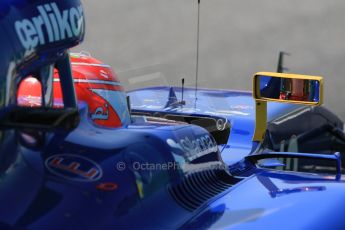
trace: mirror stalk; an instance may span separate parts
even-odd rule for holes
[[[267,127],[267,102],[265,101],[255,100],[256,112],[255,126],[255,130],[253,138],[253,141],[260,142],[264,139],[264,137]]]

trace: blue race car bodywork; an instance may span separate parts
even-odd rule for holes
[[[184,89],[185,102],[179,105],[177,98],[182,98],[180,87],[153,87],[130,91],[132,113],[174,119],[176,115],[187,117],[186,121],[190,116],[202,118],[224,119],[229,123],[230,131],[227,140],[219,144],[222,158],[229,167],[231,174],[246,178],[230,188],[214,201],[205,206],[192,220],[187,221],[183,228],[188,229],[204,229],[208,228],[223,229],[259,229],[263,228],[298,229],[306,229],[313,228],[324,229],[333,228],[338,229],[344,226],[340,213],[333,210],[343,210],[339,202],[344,199],[344,186],[343,181],[332,177],[294,171],[292,167],[286,171],[247,167],[242,158],[255,153],[256,143],[252,141],[255,127],[255,103],[250,92],[222,90],[198,89],[195,100],[195,89]],[[295,145],[293,143],[280,145],[279,149],[298,151],[298,146],[305,151],[322,153],[326,149],[325,145],[315,145],[316,142],[322,142],[322,129],[315,129],[320,132],[313,136],[314,129],[326,125],[321,120],[317,120],[318,126],[311,122],[316,116],[332,122],[334,128],[342,129],[342,122],[324,108],[314,109],[299,105],[275,103],[268,103],[268,122],[271,126],[271,133],[277,132],[280,136],[297,136],[289,142],[298,141],[298,136],[302,142],[309,142],[304,137],[310,134],[314,144],[314,148],[302,143]],[[313,127],[303,128],[299,131],[298,126],[303,127],[301,121],[315,125]],[[282,126],[283,131],[278,131],[277,124]],[[326,220],[325,216],[332,218]],[[324,196],[324,201],[319,198]]]
[[[32,140],[34,133],[12,133],[6,139],[11,140],[2,144],[10,154],[2,153],[2,157],[11,156],[15,168],[2,172],[2,181],[0,189],[0,197],[2,205],[0,216],[2,223],[16,228],[27,227],[36,229],[50,227],[59,229],[64,226],[82,228],[108,228],[112,226],[124,228],[131,228],[138,224],[133,219],[141,220],[141,224],[145,226],[159,226],[164,227],[163,223],[169,223],[168,219],[160,219],[161,223],[154,224],[153,218],[164,213],[168,216],[172,209],[163,208],[170,204],[172,208],[176,208],[176,215],[181,215],[183,210],[177,206],[172,198],[166,190],[166,186],[172,182],[179,181],[188,173],[188,162],[196,162],[201,165],[206,162],[214,162],[222,166],[216,144],[206,131],[201,128],[187,125],[180,125],[168,126],[161,124],[138,123],[122,129],[110,130],[96,127],[89,121],[87,110],[84,104],[81,108],[81,123],[73,132],[54,132],[35,138],[36,141],[44,141],[44,146],[32,148],[27,141]],[[204,155],[194,159],[190,152],[185,152],[181,149],[173,149],[167,142],[177,143],[184,138],[195,140],[202,138],[208,140],[209,147],[204,149]],[[152,205],[156,206],[156,210],[151,210],[152,218],[142,216]],[[165,170],[149,169],[155,165],[165,165]],[[19,145],[11,141],[16,139],[14,135],[19,135],[21,139]],[[171,223],[175,222],[176,216],[171,215]],[[209,166],[205,167],[198,170],[204,171],[208,170]]]
[[[123,229],[131,229],[139,227],[154,229],[234,228],[244,229],[261,228],[262,226],[301,229],[312,227],[324,228],[344,226],[341,216],[344,185],[342,180],[336,180],[335,177],[311,174],[260,169],[241,159],[250,154],[252,147],[250,140],[253,130],[253,111],[233,103],[233,108],[241,108],[228,117],[231,127],[230,138],[238,138],[243,141],[236,145],[234,140],[220,146],[222,158],[216,148],[217,144],[206,130],[197,126],[177,123],[173,124],[167,120],[147,120],[134,117],[134,122],[127,127],[116,129],[106,129],[97,127],[89,120],[86,104],[79,104],[81,120],[77,128],[72,131],[55,131],[46,133],[44,137],[34,132],[12,131],[2,146],[9,154],[2,152],[2,156],[9,156],[15,167],[2,173],[2,181],[0,191],[2,207],[1,220],[4,226],[36,228],[60,228],[64,226],[82,228],[107,228],[114,226]],[[282,115],[284,107],[292,111],[298,107],[275,104],[276,116]],[[249,102],[252,100],[249,93],[237,92],[227,92]],[[185,145],[187,139],[193,144],[204,139],[206,144],[192,148]],[[43,145],[30,146],[32,138]],[[157,169],[157,165],[166,165],[164,169]],[[319,203],[320,197],[327,201]],[[247,135],[249,145],[244,141]],[[237,152],[242,155],[232,157]],[[327,219],[319,219],[327,215]],[[219,118],[224,116],[217,114]],[[19,143],[13,143],[19,139]]]
[[[152,87],[133,90],[128,93],[131,99],[132,114],[146,115],[178,120],[182,120],[188,122],[188,116],[193,116],[201,118],[209,118],[215,121],[215,125],[211,122],[203,126],[211,132],[215,130],[220,132],[228,128],[230,132],[222,134],[227,138],[220,141],[219,146],[222,154],[222,158],[226,164],[231,165],[241,160],[246,156],[252,153],[253,149],[257,144],[252,141],[255,128],[255,101],[252,99],[252,92],[224,90],[198,89],[197,94],[197,99],[195,99],[195,89],[189,88],[184,89],[184,105],[179,104],[177,98],[182,98],[180,87]],[[273,137],[275,142],[280,142],[285,136],[287,140],[294,135],[305,134],[309,131],[331,124],[336,128],[342,130],[344,124],[338,118],[323,107],[310,108],[299,105],[272,102],[268,104],[267,118],[271,135],[280,136],[279,140]],[[332,149],[329,147],[316,146],[320,149],[315,148],[305,147],[301,144],[302,152],[314,152]],[[217,129],[217,120],[221,121],[221,127]],[[319,139],[322,137],[312,136],[314,138]],[[322,134],[323,130],[318,130]],[[307,142],[304,138],[302,142]]]
[[[174,90],[168,87],[150,88],[130,92],[133,110],[130,124],[114,129],[96,126],[90,118],[87,104],[76,101],[67,49],[83,40],[84,30],[83,15],[79,1],[52,1],[6,0],[0,4],[0,31],[7,36],[0,36],[0,44],[5,51],[0,54],[1,105],[0,118],[0,229],[107,229],[111,228],[126,229],[173,229],[240,228],[244,229],[263,228],[284,228],[305,229],[315,227],[322,229],[342,229],[345,225],[343,216],[344,184],[341,175],[339,155],[327,154],[343,148],[342,135],[342,122],[327,110],[275,103],[269,105],[269,131],[262,146],[274,153],[258,152],[258,144],[252,141],[255,121],[253,100],[250,93],[218,90],[198,90],[196,100],[192,89],[185,89],[185,103],[179,103],[180,89]],[[42,84],[42,108],[21,107],[17,104],[18,86],[22,80],[33,74]],[[310,173],[310,162],[290,160],[286,161],[261,162],[268,154],[277,158],[307,158],[335,163],[336,167],[330,169],[334,174]],[[53,108],[51,97],[53,67],[59,70],[64,108]],[[283,153],[284,151],[297,152],[302,149],[316,154]],[[288,171],[266,168],[271,166],[285,167]],[[290,122],[301,122],[294,128]],[[300,172],[300,168],[309,172]]]

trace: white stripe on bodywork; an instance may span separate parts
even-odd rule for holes
[[[306,112],[310,111],[310,108],[300,108],[298,109],[297,109],[281,117],[279,117],[279,118],[272,121],[273,124],[279,125],[283,123],[299,116]]]

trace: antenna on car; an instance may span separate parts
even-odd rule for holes
[[[182,97],[181,95],[181,100],[180,104],[183,105],[185,105],[184,96],[184,86],[185,80],[186,79],[182,78],[182,86],[181,91]]]
[[[280,51],[279,54],[278,64],[277,71],[279,73],[283,73],[285,71],[289,71],[289,69],[284,67],[284,55],[285,55],[289,56],[290,54],[286,52],[282,51]]]
[[[200,0],[198,0],[198,11],[197,16],[198,14],[197,27],[197,42],[196,59],[196,69],[195,90],[195,100],[197,100],[198,81],[199,62],[199,44],[200,28]]]

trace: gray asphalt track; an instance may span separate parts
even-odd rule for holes
[[[203,87],[251,90],[251,76],[257,71],[276,71],[278,52],[282,50],[292,54],[286,58],[285,66],[295,73],[325,76],[326,85],[325,90],[325,104],[345,121],[345,0],[201,0],[201,12],[199,85]],[[86,40],[81,46],[74,49],[74,51],[86,50],[96,57],[111,65],[129,89],[148,84],[161,84],[180,85],[180,78],[185,77],[187,85],[193,86],[195,77],[196,32],[197,14],[197,0],[84,0],[87,28]],[[148,81],[139,83],[143,78]]]

